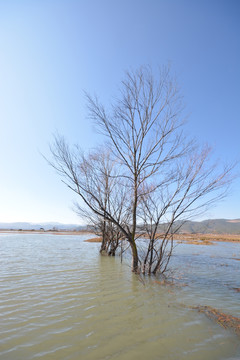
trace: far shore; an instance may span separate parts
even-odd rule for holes
[[[94,233],[90,231],[85,230],[77,231],[59,230],[24,230],[18,229],[20,230],[10,229],[0,229],[0,234],[5,234],[3,233],[10,234],[8,233],[25,234],[44,234],[63,235],[89,235],[94,235]]]
[[[178,234],[174,235],[174,240],[180,240],[178,241],[199,245],[209,245],[216,241],[217,242],[235,242],[233,243],[239,242],[240,244],[240,234],[205,234],[199,233],[195,234],[191,234],[187,233],[189,234]]]
[[[200,233],[196,234],[182,233],[184,234],[175,234],[173,238],[174,241],[196,245],[209,245],[216,241],[221,242],[232,242],[236,243],[239,242],[240,244],[240,234],[238,235],[232,234],[234,235],[228,234],[204,234]],[[100,237],[96,237],[85,240],[87,242],[101,242],[102,240],[103,239],[99,236]],[[158,234],[159,238],[161,239],[161,234]]]
[[[195,234],[187,233],[181,233],[179,234],[175,234],[173,239],[177,241],[198,245],[206,245],[211,244],[216,241],[223,242],[240,242],[240,234],[205,234],[199,233]],[[0,234],[7,234],[11,233],[22,234],[42,234],[65,235],[95,235],[95,237],[86,240],[84,241],[91,242],[101,242],[102,240],[100,236],[96,236],[93,232],[86,230],[77,231],[53,230],[24,230],[0,229]],[[161,237],[161,234],[158,235]]]

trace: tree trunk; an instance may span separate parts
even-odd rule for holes
[[[138,268],[138,256],[137,247],[135,241],[131,241],[130,244],[132,252],[132,272],[133,272],[137,273],[139,269]]]

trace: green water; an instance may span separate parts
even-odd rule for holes
[[[145,281],[145,285],[131,273],[127,259],[122,265],[118,258],[99,257],[98,252],[99,244],[86,243],[83,236],[58,236],[42,234],[28,235],[0,235],[0,254],[1,258],[0,279],[0,359],[9,360],[51,359],[58,360],[64,359],[105,360],[110,359],[127,360],[144,359],[203,360],[240,359],[240,349],[239,338],[232,332],[224,329],[208,319],[203,315],[187,307],[198,304],[213,306],[239,317],[239,304],[240,296],[232,288],[237,287],[239,276],[239,261],[234,260],[240,245],[221,243],[211,247],[184,245],[177,247],[172,263],[173,275],[178,281],[178,286],[162,286],[154,279]]]

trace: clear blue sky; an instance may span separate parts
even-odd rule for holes
[[[80,221],[71,209],[74,196],[61,182],[58,176],[41,156],[40,152],[49,155],[48,145],[55,131],[64,134],[71,143],[77,142],[84,148],[92,147],[100,140],[87,116],[83,90],[98,94],[106,104],[116,94],[125,70],[135,68],[142,64],[150,64],[153,68],[169,62],[181,88],[189,117],[188,131],[197,137],[200,143],[209,142],[215,149],[215,155],[223,161],[240,160],[240,2],[236,0],[142,0],[41,0],[37,1],[9,0],[0,2],[0,222],[27,221],[33,222],[56,221],[67,223],[79,223]],[[232,187],[232,195],[225,201],[206,214],[206,218],[240,218],[240,179]]]

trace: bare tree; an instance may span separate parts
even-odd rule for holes
[[[86,158],[82,156],[80,160],[76,154],[70,152],[69,148],[63,140],[56,138],[52,152],[54,159],[53,165],[64,178],[67,185],[80,196],[90,212],[102,220],[104,234],[108,226],[118,230],[130,245],[132,254],[132,271],[137,272],[149,273],[166,272],[173,248],[172,235],[179,225],[176,221],[182,220],[211,205],[224,196],[227,184],[231,181],[229,177],[232,167],[230,166],[220,171],[209,160],[209,149],[205,148],[200,151],[196,151],[193,141],[187,141],[184,135],[183,128],[181,97],[175,83],[170,77],[168,68],[162,68],[156,80],[149,67],[143,67],[136,71],[126,73],[125,79],[122,83],[120,95],[108,111],[97,99],[87,95],[87,99],[90,113],[100,130],[108,139],[106,147],[117,170],[110,172],[96,168],[94,156]],[[143,234],[138,231],[140,224],[149,240],[146,252],[143,257],[139,256],[137,239]],[[164,222],[166,227],[159,243],[157,230],[159,225]]]
[[[159,79],[155,81],[150,68],[141,68],[140,70],[126,74],[126,78],[122,83],[122,89],[120,99],[112,106],[110,116],[96,98],[88,97],[89,108],[93,119],[95,120],[102,132],[109,138],[112,151],[118,161],[121,168],[121,177],[127,179],[130,187],[129,195],[131,198],[131,222],[125,231],[132,250],[132,268],[135,272],[139,270],[138,267],[139,258],[136,244],[137,230],[138,208],[142,194],[142,187],[157,177],[163,168],[169,167],[177,159],[182,156],[188,149],[189,145],[184,141],[183,134],[181,130],[182,122],[179,118],[181,107],[181,99],[175,84],[170,78],[168,69],[163,69],[160,73]],[[156,188],[160,187],[161,183],[156,182]]]
[[[75,211],[90,225],[96,230],[94,231],[102,236],[102,242],[100,252],[109,254],[114,256],[120,240],[123,236],[121,228],[125,222],[128,222],[129,212],[127,208],[127,189],[124,182],[120,184],[115,161],[111,159],[109,151],[98,149],[85,155],[78,146],[71,148],[62,136],[56,136],[53,143],[50,148],[53,159],[49,162],[63,178],[63,182],[73,191],[82,198],[82,202],[75,202]]]
[[[217,170],[217,164],[211,164],[211,150],[206,145],[203,149],[192,148],[192,154],[177,160],[175,169],[171,169],[172,173],[160,174],[166,178],[163,185],[155,191],[148,190],[142,197],[140,206],[141,210],[142,227],[148,239],[148,245],[145,249],[141,263],[141,269],[142,273],[155,274],[159,272],[163,275],[167,269],[173,250],[173,235],[177,233],[186,220],[206,212],[209,207],[216,202],[224,198],[227,193],[228,187],[232,179],[231,174],[232,166],[225,167],[221,171]]]

